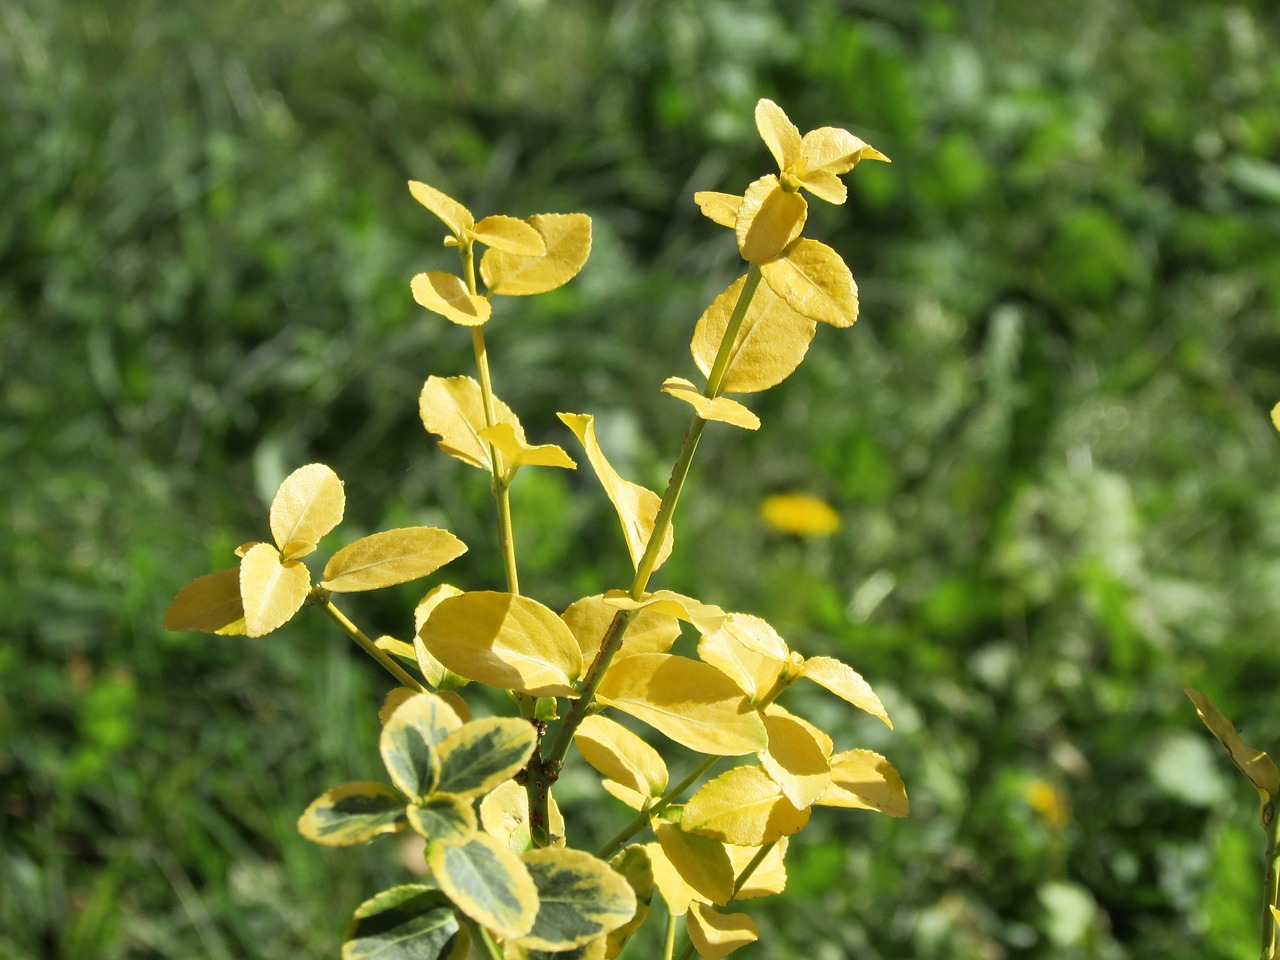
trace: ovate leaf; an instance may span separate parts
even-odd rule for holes
[[[616,722],[600,715],[585,718],[576,732],[574,741],[589,764],[604,776],[647,797],[657,798],[663,794],[668,782],[667,767],[658,752],[638,736]]]
[[[531,722],[520,719],[491,717],[472,721],[448,736],[437,748],[441,763],[440,777],[435,789],[463,797],[473,797],[486,793],[515,774],[528,761],[536,744],[536,733]]]
[[[800,810],[784,796],[779,786],[759,767],[744,766],[732,769],[705,784],[686,804],[681,821],[684,829],[698,832],[727,843],[743,846],[759,846],[796,833],[809,821],[809,809]]]
[[[604,862],[582,851],[565,848],[545,848],[526,852],[522,858],[537,887],[539,907],[532,929],[520,941],[521,945],[546,950],[561,950],[586,944],[620,927],[634,916],[637,903],[635,893],[627,880]]]
[[[723,422],[746,429],[753,430],[759,429],[760,423],[759,418],[743,405],[726,397],[709,398],[703,395],[692,382],[680,377],[672,377],[663,382],[662,391],[691,405],[702,420]]]
[[[840,661],[827,657],[813,657],[804,661],[803,675],[855,706],[880,719],[892,729],[892,724],[882,703],[868,683],[853,669]]]
[[[436,748],[452,733],[463,725],[453,708],[435,694],[421,693],[405,701],[391,716],[384,726],[380,736],[380,751],[385,765],[393,781],[405,795],[412,799],[422,798],[432,793],[439,778],[440,760]]]
[[[466,955],[467,931],[460,927],[450,902],[440,890],[426,885],[405,885],[389,889],[366,901],[356,910],[342,948],[342,960],[458,960]]]
[[[687,928],[690,939],[701,957],[716,960],[756,941],[759,937],[759,928],[747,914],[724,914],[709,904],[695,903],[687,918]]]
[[[478,827],[476,815],[471,803],[463,798],[447,793],[437,793],[418,804],[410,805],[406,811],[408,822],[417,833],[430,841],[446,844],[459,844],[468,842],[475,834]]]
[[[514,690],[536,696],[573,696],[576,692],[572,684],[582,674],[581,650],[566,626],[551,610],[531,599],[509,593],[471,592],[441,601],[418,633],[426,649],[450,670],[472,680],[503,689]]]
[[[507,780],[490,793],[480,804],[480,816],[482,825],[487,833],[516,853],[522,853],[531,847],[528,795],[525,788],[511,780]],[[565,826],[563,817],[553,795],[550,800],[548,829],[552,836],[565,836]]]
[[[761,263],[779,256],[787,246],[799,237],[807,216],[807,203],[800,193],[784,190],[776,176],[768,175],[754,182],[748,187],[738,212],[735,227],[740,253],[744,260],[754,263]]]
[[[660,822],[654,825],[654,833],[663,852],[684,881],[688,884],[703,898],[715,903],[724,904],[731,898],[735,879],[733,869],[724,845],[708,837],[687,832],[670,823]]]
[[[805,170],[800,179],[805,186],[812,190],[809,183],[810,175],[819,172],[838,174],[848,173],[863,158],[890,162],[888,157],[856,136],[840,128],[824,127],[807,132],[802,139],[802,150]],[[834,203],[839,203],[844,201],[824,197]],[[821,195],[814,189],[815,195]]]
[[[783,299],[792,310],[815,321],[839,327],[850,327],[858,317],[858,297],[856,284],[848,267],[834,250],[814,240],[799,239],[773,258],[759,263],[764,281],[777,296]]]
[[[762,767],[779,787],[786,798],[798,809],[808,808],[822,796],[832,784],[831,764],[828,759],[829,745],[821,743],[807,723],[782,711],[767,713],[764,720],[768,735],[768,748],[760,756]]]
[[[592,466],[619,517],[633,565],[637,567],[652,534],[660,503],[659,495],[640,485],[624,480],[611,466],[597,442],[593,418],[586,415],[559,413],[558,417],[572,430],[582,444]],[[654,567],[656,571],[670,554],[672,546],[672,527],[668,526]]]
[[[163,626],[165,630],[202,632],[226,636],[243,635],[246,629],[240,590],[240,572],[238,567],[196,578],[181,590],[164,615]]]
[[[461,595],[463,591],[449,584],[440,584],[425,595],[415,608],[414,614],[415,626],[415,635],[413,644],[420,671],[431,686],[440,687],[450,672],[426,649],[418,633],[437,605],[445,599]]]
[[[787,877],[784,861],[789,839],[784,836],[773,845],[769,852],[740,886],[734,897],[736,901],[748,900],[782,893],[786,889]],[[743,872],[758,852],[759,848],[725,845],[737,877],[741,877]]]
[[[740,614],[731,614],[721,629],[702,637],[698,645],[698,657],[731,678],[754,704],[770,693],[786,666],[785,649],[783,659],[759,653],[743,644],[739,638],[740,631],[754,627],[756,621],[772,631],[763,621]]]
[[[470,231],[474,223],[473,215],[462,204],[425,183],[409,180],[409,189],[415,199],[443,221],[453,235],[457,238]]]
[[[354,592],[383,588],[427,576],[464,553],[468,549],[457,537],[445,530],[429,527],[406,527],[381,532],[360,539],[336,552],[326,564],[322,586],[333,592]]]
[[[599,651],[602,639],[619,609],[598,595],[575,601],[560,615],[575,637],[581,649],[584,663],[591,663]],[[679,624],[676,618],[649,606],[640,611],[632,620],[626,631],[618,656],[627,656],[639,653],[664,653],[670,649],[680,634]]]
[[[524,466],[544,466],[568,469],[576,469],[576,464],[563,449],[554,444],[532,445],[509,423],[499,423],[480,431],[479,435],[481,439],[492,444],[499,451],[508,470]]]
[[[487,427],[480,384],[468,377],[441,378],[432,376],[426,381],[419,400],[420,416],[427,431],[440,436],[439,444],[442,452],[488,472],[492,469],[489,443],[478,435]],[[515,415],[502,401],[493,397],[493,411],[496,422],[511,424],[518,437],[523,438],[523,432]]]
[[[537,890],[527,869],[512,851],[485,833],[477,833],[469,842],[459,845],[428,843],[425,859],[434,879],[441,889],[463,913],[503,938],[513,939],[523,936],[533,925],[538,909]]]
[[[744,198],[736,195],[705,191],[694,194],[694,199],[704,216],[718,224],[733,229],[736,223],[738,212]]]
[[[488,300],[483,297],[470,293],[463,281],[454,274],[437,271],[416,274],[411,281],[411,291],[415,301],[421,306],[455,323],[465,326],[477,326],[486,323],[492,313]]]
[[[624,878],[631,887],[636,900],[636,909],[632,918],[609,934],[605,956],[611,959],[617,956],[647,919],[654,890],[653,868],[646,849],[639,845],[630,845],[610,861],[611,866]]]
[[[764,749],[767,741],[763,722],[732,680],[708,664],[668,654],[642,654],[614,661],[597,690],[599,700],[652,726],[676,742],[697,752],[719,756],[742,755]]]
[[[585,264],[591,249],[591,220],[586,214],[542,214],[528,218],[528,223],[542,238],[546,252],[541,256],[520,255],[493,248],[487,250],[481,260],[480,274],[490,294],[511,296],[540,294],[558,288],[576,276]]]
[[[817,803],[824,806],[874,810],[896,818],[906,817],[909,813],[909,800],[901,777],[889,762],[882,756],[869,750],[853,750],[833,756],[831,760],[832,785]]]
[[[524,256],[541,257],[546,255],[546,246],[542,237],[534,227],[525,221],[510,216],[489,216],[476,223],[470,232],[474,239],[492,248],[506,253]]]
[[[749,393],[765,390],[779,383],[791,374],[803,360],[815,335],[816,322],[794,311],[764,283],[757,288],[731,348],[730,357],[720,388],[722,393]],[[735,281],[708,306],[698,321],[691,344],[691,351],[698,367],[705,376],[709,376],[728,328],[728,324],[745,284],[746,277]]]
[[[1188,687],[1186,692],[1195,706],[1200,717],[1206,726],[1228,753],[1232,761],[1245,776],[1264,796],[1264,802],[1269,802],[1280,789],[1280,770],[1268,754],[1244,744],[1234,725],[1204,694]]]
[[[754,115],[757,129],[778,165],[780,170],[785,170],[798,164],[801,158],[802,139],[797,128],[789,119],[781,107],[771,100],[762,98],[758,101]]]
[[[668,590],[662,590],[647,594],[637,601],[624,591],[614,590],[606,593],[603,599],[606,604],[621,610],[649,610],[668,615],[692,624],[702,633],[714,632],[722,626],[726,616],[723,610],[715,605],[707,604]]]
[[[361,781],[345,784],[327,792],[315,800],[298,819],[297,828],[302,836],[316,843],[333,846],[347,846],[362,843],[382,834],[398,832],[406,826],[405,799],[395,791],[382,783]]]
[[[270,525],[275,543],[281,550],[296,540],[317,543],[341,521],[345,507],[345,496],[341,482],[332,469],[322,464],[315,463],[303,466],[292,473],[282,482],[276,493],[270,508]]]
[[[282,562],[278,550],[272,545],[263,543],[253,546],[241,560],[239,576],[240,592],[244,607],[246,634],[250,637],[258,637],[270,633],[289,620],[303,605],[310,590],[310,576],[306,567],[299,561]]]
[[[391,689],[384,699],[383,704],[379,711],[379,721],[384,727],[396,710],[418,692],[406,687],[401,686]]]
[[[673,916],[684,916],[688,911],[690,905],[698,895],[694,889],[683,879],[663,850],[660,844],[655,841],[643,846],[650,859],[655,886]]]

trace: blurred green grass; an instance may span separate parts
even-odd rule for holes
[[[733,245],[690,202],[694,189],[739,190],[771,164],[750,123],[756,98],[773,96],[801,126],[847,125],[896,161],[857,168],[848,206],[814,211],[811,231],[843,252],[860,282],[864,317],[852,331],[823,331],[801,371],[755,404],[763,430],[704,441],[662,585],[769,618],[796,649],[845,657],[881,690],[898,724],[890,734],[815,699],[815,717],[895,761],[913,796],[909,821],[821,815],[792,848],[790,896],[751,908],[765,932],[764,957],[1252,957],[1260,857],[1252,797],[1199,727],[1181,687],[1202,687],[1265,749],[1280,726],[1274,635],[1280,616],[1280,459],[1266,412],[1280,394],[1280,18],[1270,5],[1090,1],[1064,8],[1007,2],[562,1],[188,3],[15,0],[0,9],[0,538],[0,957],[331,957],[351,907],[407,872],[392,848],[325,852],[296,837],[295,815],[330,784],[377,774],[374,709],[388,684],[329,628],[306,618],[259,643],[163,633],[158,623],[176,589],[263,531],[266,497],[293,466],[323,459],[348,483],[347,535],[405,521],[447,525],[474,548],[447,574],[466,586],[499,583],[483,484],[432,449],[415,414],[422,379],[470,370],[469,343],[411,303],[408,276],[445,263],[432,220],[406,195],[405,179],[427,179],[482,212],[588,211],[596,222],[593,260],[569,288],[500,313],[490,336],[497,386],[538,440],[565,442],[556,409],[597,413],[607,449],[627,475],[661,487],[684,420],[656,385],[693,369],[684,349],[694,318],[737,268]],[[514,491],[525,589],[554,606],[623,581],[626,567],[612,516],[591,478],[527,473]],[[845,520],[836,537],[801,543],[764,530],[756,508],[763,493],[795,489],[827,497]],[[404,634],[412,590],[360,604],[360,621]],[[1053,787],[1071,813],[1059,830],[1032,808],[1036,785]],[[584,780],[563,789],[593,829],[607,830]]]

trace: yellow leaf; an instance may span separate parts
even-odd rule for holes
[[[801,238],[781,252],[779,256],[760,263],[760,269],[765,283],[795,311],[813,320],[842,328],[851,326],[858,317],[858,298],[857,287],[847,265],[834,250],[817,241]]]
[[[563,449],[554,444],[530,445],[516,428],[508,423],[499,423],[479,431],[478,436],[498,449],[509,471],[522,466],[544,466],[571,469],[576,469],[576,464]]]
[[[801,156],[802,139],[797,127],[791,122],[780,106],[768,99],[760,99],[755,110],[755,120],[757,129],[781,170],[786,170],[799,163]]]
[[[486,251],[481,261],[480,274],[490,294],[510,296],[539,294],[552,290],[566,283],[579,273],[589,256],[591,247],[591,221],[586,214],[542,214],[528,218],[527,222],[542,238],[547,252],[541,256],[523,256],[492,248]]]
[[[335,553],[326,564],[322,586],[333,592],[357,592],[383,588],[427,576],[467,551],[467,547],[457,537],[445,530],[429,527],[409,527],[380,532],[358,540]]]
[[[441,378],[432,376],[425,382],[419,401],[420,416],[427,431],[440,436],[439,447],[447,454],[486,471],[493,470],[489,445],[479,434],[487,427],[480,385],[470,377]],[[509,424],[522,440],[524,435],[516,416],[502,401],[493,397],[493,411],[497,422]]]
[[[742,196],[706,191],[694,193],[694,199],[704,216],[718,224],[733,229],[736,224],[737,216],[743,200]]]
[[[525,852],[531,845],[528,798],[526,788],[509,779],[492,791],[481,803],[479,808],[481,824],[487,833],[517,854]],[[565,824],[561,812],[552,795],[550,800],[549,819],[549,829],[553,836],[564,836]]]
[[[575,735],[575,742],[586,761],[604,776],[643,795],[654,798],[660,797],[668,784],[668,770],[659,753],[638,736],[616,722],[600,715],[584,718]]]
[[[654,891],[653,869],[648,854],[642,846],[633,844],[627,847],[610,861],[611,867],[627,880],[636,897],[637,909],[632,919],[609,934],[605,957],[610,960],[618,956],[647,918]]]
[[[437,271],[416,274],[411,281],[411,291],[416,302],[421,306],[455,323],[466,326],[477,326],[486,322],[491,316],[491,306],[485,298],[470,293],[461,279],[453,274]]]
[[[889,162],[889,158],[864,141],[843,129],[828,127],[823,127],[807,132],[802,139],[803,168],[799,175],[802,182],[808,187],[808,177],[815,172],[826,172],[834,175],[847,173],[862,159],[872,159]],[[843,200],[830,202],[839,203]]]
[[[447,668],[471,680],[536,696],[576,696],[573,682],[581,676],[583,666],[579,646],[562,620],[546,607],[526,597],[501,592],[470,592],[441,601],[418,633],[427,650]]]
[[[1186,692],[1195,706],[1200,717],[1206,726],[1225,749],[1236,766],[1265,796],[1264,802],[1269,802],[1280,789],[1280,770],[1266,753],[1244,744],[1234,725],[1204,694],[1188,687]]]
[[[702,420],[723,422],[746,429],[755,430],[760,427],[760,421],[756,415],[741,404],[726,397],[709,398],[703,395],[692,382],[680,377],[669,377],[662,385],[662,391],[691,405]]]
[[[474,239],[495,249],[517,255],[541,257],[546,254],[546,246],[542,237],[535,228],[525,221],[510,216],[489,216],[476,223],[470,232]]]
[[[785,642],[769,623],[756,616],[738,613],[729,615],[723,624],[723,631],[732,639],[752,653],[766,661],[778,664],[780,668],[787,663],[791,655],[790,651]]]
[[[271,632],[289,620],[303,606],[310,589],[310,577],[307,568],[299,561],[282,562],[278,550],[270,544],[258,544],[247,552],[240,564],[240,592],[244,604],[246,633],[250,637],[259,637]]]
[[[747,189],[737,216],[735,227],[740,253],[745,261],[763,264],[780,255],[801,234],[807,215],[807,202],[799,193],[784,190],[777,177],[771,174],[754,181]]]
[[[313,542],[305,540],[293,540],[281,547],[281,556],[283,561],[298,560],[304,558],[312,553],[317,549],[317,545]]]
[[[817,803],[821,806],[874,810],[896,818],[906,817],[909,812],[909,802],[904,783],[896,770],[884,757],[872,751],[858,749],[835,755],[831,761],[832,785]]]
[[[723,393],[749,393],[765,390],[781,382],[795,370],[806,355],[816,331],[816,322],[794,311],[766,285],[762,284],[756,290],[733,345],[721,388]],[[691,344],[691,351],[698,367],[704,375],[709,376],[735,307],[745,283],[745,276],[737,280],[716,298],[699,319]]]
[[[612,796],[633,809],[638,811],[644,808],[645,804],[650,802],[652,798],[631,788],[609,779],[602,779],[601,784],[602,788]]]
[[[803,675],[855,706],[880,719],[892,729],[892,724],[882,703],[868,683],[853,669],[840,661],[827,657],[813,657],[804,661]]]
[[[415,199],[445,223],[455,238],[460,238],[471,229],[474,224],[473,216],[462,204],[424,183],[416,181],[409,181],[409,189]]]
[[[640,485],[623,479],[609,463],[597,441],[593,417],[579,414],[559,413],[558,417],[572,430],[582,445],[595,472],[619,517],[633,565],[637,566],[652,533],[660,504],[660,496]],[[668,526],[653,569],[657,570],[670,554],[673,541],[672,527]]]
[[[634,600],[625,591],[615,590],[605,593],[603,600],[607,604],[621,610],[648,609],[672,616],[692,624],[702,633],[714,632],[722,627],[726,616],[723,610],[715,605],[707,604],[669,590],[662,590],[646,594],[639,600]]]
[[[425,647],[419,634],[423,625],[438,604],[449,597],[462,596],[463,590],[448,584],[440,584],[429,592],[417,605],[414,612],[415,628],[414,648],[420,671],[431,686],[439,687],[449,671]]]
[[[463,723],[470,722],[472,718],[470,710],[466,702],[456,691],[450,690],[438,692],[437,696],[449,706]]]
[[[786,836],[777,842],[736,893],[734,899],[739,901],[753,899],[782,893],[786,889],[787,877],[784,860],[789,841]],[[757,853],[759,848],[725,845],[733,865],[735,876],[739,877]]]
[[[799,809],[804,809],[814,804],[830,787],[832,780],[831,766],[828,758],[830,747],[819,740],[814,734],[811,725],[783,711],[766,712],[764,721],[768,735],[768,748],[760,755],[761,765],[792,805]]]
[[[416,695],[416,691],[402,686],[394,688],[387,694],[379,711],[379,721],[384,726],[397,709],[406,701]]]
[[[800,810],[784,796],[779,786],[759,766],[742,766],[730,770],[705,784],[687,803],[682,814],[681,824],[684,829],[698,832],[727,843],[742,846],[761,846],[797,832],[807,824],[810,816],[809,808]]]
[[[1271,419],[1273,424],[1277,430],[1280,430],[1280,402],[1271,409]]]
[[[746,913],[724,914],[709,904],[695,903],[687,918],[687,930],[690,938],[699,955],[710,960],[719,960],[740,948],[758,940],[760,931],[754,921]]]
[[[715,903],[724,904],[731,898],[735,877],[731,863],[723,844],[707,837],[685,831],[670,823],[659,822],[654,825],[654,833],[664,854],[681,877],[700,897]]]
[[[714,668],[701,662],[667,654],[639,654],[613,662],[597,690],[599,700],[652,726],[674,741],[695,751],[717,756],[742,755],[764,749],[767,742],[763,721],[731,680]]]
[[[696,892],[683,878],[667,856],[658,842],[650,842],[643,847],[650,859],[654,883],[673,916],[684,916],[697,896]]]
[[[316,543],[341,522],[345,506],[345,497],[341,481],[329,467],[319,463],[303,466],[292,473],[280,484],[270,508],[270,525],[276,545],[281,549],[298,540]]]
[[[226,570],[196,578],[180,591],[164,615],[163,626],[165,630],[202,632],[228,636],[245,634],[244,612],[240,591],[239,567]]]
[[[832,172],[828,170],[814,170],[796,178],[797,183],[819,198],[836,205],[843,204],[847,198],[847,189],[844,183]]]
[[[378,636],[374,643],[377,648],[393,655],[412,662],[416,662],[415,650],[413,645],[388,635]]]
[[[575,601],[560,615],[575,637],[581,649],[584,663],[592,663],[599,651],[602,640],[618,609],[598,595]],[[617,656],[628,656],[638,653],[666,653],[681,634],[677,618],[648,606],[640,611],[630,623]]]
[[[834,750],[834,743],[831,737],[824,731],[807,720],[792,713],[775,701],[764,710],[765,717],[782,717],[799,724],[805,728],[814,741],[818,744],[823,756],[829,760]]]
[[[801,537],[828,536],[840,528],[840,515],[828,504],[817,496],[801,493],[783,493],[766,497],[761,506],[761,515],[766,525],[779,532]]]
[[[740,614],[731,614],[720,630],[703,636],[698,645],[698,655],[705,662],[715,667],[734,681],[754,705],[772,690],[787,664],[785,653],[781,658],[771,654],[764,655],[745,645],[739,637],[740,631],[761,628],[772,633],[772,629],[763,621]]]

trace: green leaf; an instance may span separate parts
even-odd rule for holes
[[[453,708],[438,696],[430,693],[421,693],[405,701],[391,716],[382,729],[380,740],[380,750],[385,765],[393,781],[405,795],[414,800],[432,794],[439,776],[441,762],[435,748],[450,735],[462,727],[462,722]]]
[[[480,271],[484,283],[490,294],[507,296],[530,295],[547,292],[565,284],[579,273],[589,256],[591,248],[591,220],[586,214],[543,214],[530,217],[526,221],[542,238],[546,253],[540,256],[518,255],[494,248],[487,250],[481,260]]]
[[[348,783],[327,792],[311,803],[298,820],[297,829],[306,838],[321,845],[348,846],[362,843],[382,834],[398,832],[406,826],[405,799],[395,791],[382,783],[363,781]]]
[[[406,810],[408,823],[418,834],[431,841],[447,844],[459,844],[468,842],[475,835],[478,828],[478,821],[471,803],[463,798],[447,793],[437,793],[420,803],[411,805]]]
[[[704,834],[724,842],[740,846],[761,846],[797,832],[807,824],[810,814],[808,809],[800,810],[786,798],[781,789],[760,767],[743,766],[732,769],[703,785],[684,807],[681,822],[682,828]]]
[[[1188,687],[1186,693],[1192,701],[1205,725],[1227,751],[1232,761],[1244,775],[1264,795],[1264,802],[1269,802],[1280,789],[1280,770],[1267,753],[1245,745],[1234,725],[1204,694]]]
[[[628,881],[603,861],[582,851],[565,848],[544,848],[527,852],[522,858],[537,888],[539,905],[533,928],[519,940],[522,945],[543,950],[561,950],[584,945],[616,929],[632,919],[636,910],[636,897]]]
[[[182,588],[164,615],[163,626],[166,630],[202,632],[226,636],[243,635],[246,630],[243,605],[240,592],[240,570],[237,567],[199,577]]]
[[[403,885],[386,890],[361,904],[355,912],[342,948],[342,960],[460,960],[465,956],[469,938],[465,928],[460,927],[450,902],[440,890],[427,885]]]
[[[309,570],[299,561],[282,562],[279,551],[271,544],[259,543],[250,548],[241,560],[239,579],[241,596],[244,606],[246,633],[251,639],[270,633],[291,619],[305,603],[311,585]]]
[[[434,879],[453,902],[464,914],[505,939],[519,938],[529,931],[535,920],[538,907],[537,890],[527,868],[511,850],[485,833],[477,833],[469,842],[459,845],[428,843],[426,860]]]
[[[466,797],[478,796],[488,792],[504,781],[509,779],[529,760],[537,741],[534,725],[527,720],[491,717],[470,722],[447,737],[437,747],[440,760],[440,777],[436,787],[439,791]]]
[[[353,592],[377,589],[406,582],[426,576],[465,553],[468,548],[456,536],[442,529],[421,526],[388,530],[362,538],[336,552],[326,564],[322,586],[333,592]]]
[[[323,464],[312,463],[295,470],[279,486],[270,508],[270,525],[276,545],[282,549],[294,541],[317,543],[341,521],[345,507],[345,498],[342,483],[332,469]]]

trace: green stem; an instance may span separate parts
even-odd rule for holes
[[[1275,917],[1272,912],[1272,907],[1280,907],[1280,831],[1280,818],[1277,814],[1277,797],[1270,797],[1262,804],[1261,817],[1262,826],[1267,832],[1268,841],[1265,855],[1264,894],[1262,910],[1262,960],[1275,960],[1277,953],[1277,926]]]
[[[313,590],[317,606],[332,619],[367,653],[404,686],[419,692],[426,692],[426,688],[406,671],[372,641],[324,595],[318,594]]]
[[[688,775],[677,784],[669,789],[651,805],[643,809],[616,835],[603,846],[596,854],[600,859],[607,859],[611,856],[634,835],[647,826],[652,818],[678,799],[681,794],[710,770],[721,758],[717,757],[708,757]]]
[[[667,960],[672,960],[674,950],[677,931],[677,916],[669,911],[667,921],[663,952],[663,957]]]
[[[719,395],[724,378],[733,355],[732,349],[751,302],[762,278],[758,264],[752,263],[749,267],[745,283],[730,319],[708,378],[707,386],[704,392],[707,397],[714,398]]]
[[[503,960],[502,952],[490,936],[485,928],[475,921],[469,918],[461,918],[470,931],[473,944],[478,945],[488,960]]]

